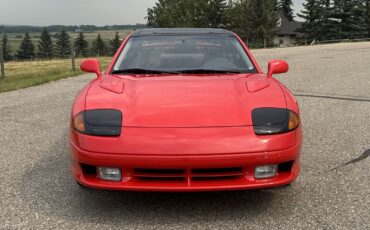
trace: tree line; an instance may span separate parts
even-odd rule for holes
[[[294,21],[293,5],[292,0],[158,0],[154,7],[147,9],[147,27],[194,27],[203,28],[207,27],[228,29],[235,32],[252,47],[260,47],[273,46],[273,40],[276,35],[279,13],[282,12],[290,21]],[[303,5],[304,9],[296,15],[304,21],[301,28],[296,32],[301,32],[306,41],[366,38],[370,38],[370,0],[307,0]],[[120,43],[118,34],[107,44],[100,35],[89,45],[82,32],[72,41],[65,28],[55,35],[56,42],[54,42],[47,28],[44,28],[36,48],[27,32],[24,37],[21,46],[13,56],[5,33],[2,39],[3,52],[5,60],[11,60],[14,56],[18,59],[43,58],[51,58],[55,57],[64,58],[71,55],[73,45],[77,56],[102,55],[113,54]],[[96,28],[93,26],[84,26],[88,28]]]
[[[291,21],[295,20],[292,8],[293,3],[292,0],[158,0],[154,7],[148,9],[147,14],[147,27],[201,27],[224,28],[234,31],[252,46],[273,46],[272,42],[276,34],[276,29],[280,11]],[[301,29],[296,32],[301,32],[306,40],[325,40],[370,37],[370,0],[308,0],[303,4],[304,10],[297,15],[304,22]]]
[[[133,30],[143,28],[147,27],[146,26],[145,24],[137,24],[135,25],[108,25],[104,26],[86,25],[78,25],[80,26],[74,25],[70,26],[58,25],[52,25],[44,27],[36,26],[29,26],[13,25],[15,26],[9,25],[0,25],[0,33],[23,33],[27,32],[32,33],[41,33],[45,27],[49,32],[57,32],[62,30],[63,29],[69,32],[72,32],[78,30],[88,31],[109,30]]]
[[[266,45],[272,45],[274,31],[278,20],[277,9],[283,5],[279,6],[277,0],[236,0],[232,1],[220,0],[159,0],[154,7],[148,9],[147,16],[147,23],[148,27],[190,27],[205,28],[209,27],[214,28],[224,28],[232,30],[239,34],[245,40],[257,46]],[[292,12],[292,4],[288,2],[283,3],[286,10]]]
[[[114,38],[108,41],[109,42],[104,41],[99,33],[90,45],[85,38],[83,31],[75,38],[73,40],[64,28],[58,33],[54,35],[55,39],[54,43],[53,38],[46,28],[44,28],[38,41],[36,46],[34,45],[28,32],[26,32],[18,49],[13,56],[6,33],[4,33],[1,42],[1,46],[3,50],[3,56],[5,61],[16,59],[19,60],[26,60],[38,58],[41,59],[63,58],[67,58],[71,56],[73,51],[76,57],[100,56],[113,55],[115,54],[121,44],[120,37],[117,31]]]
[[[299,31],[304,33],[306,38],[310,40],[326,40],[347,39],[366,38],[370,38],[370,0],[308,0],[303,4],[304,10],[297,15],[303,19],[304,19],[303,27]]]

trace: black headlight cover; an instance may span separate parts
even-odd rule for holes
[[[257,108],[252,111],[252,117],[254,130],[257,135],[269,135],[285,133],[291,131],[289,128],[290,110],[283,108]]]
[[[121,111],[112,109],[100,109],[96,110],[88,110],[83,112],[85,128],[84,134],[95,136],[120,136],[121,132],[122,120],[122,115]]]

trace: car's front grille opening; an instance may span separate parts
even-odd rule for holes
[[[192,181],[197,182],[207,181],[211,181],[228,180],[233,180],[238,179],[241,177],[239,176],[224,176],[220,177],[194,177],[193,176]]]
[[[192,174],[201,176],[204,175],[232,175],[239,174],[237,175],[243,174],[243,169],[240,167],[237,167],[233,168],[212,168],[192,169]]]
[[[85,164],[81,164],[81,166],[82,170],[85,175],[91,175],[89,176],[97,175],[97,170],[95,166]]]
[[[281,172],[289,172],[293,169],[292,168],[294,162],[293,161],[289,161],[289,162],[282,163],[278,165],[278,171]]]
[[[186,180],[186,178],[184,177],[146,177],[140,176],[135,178],[139,179],[140,181],[147,182],[185,182]]]
[[[245,173],[242,167],[230,167],[228,168],[204,168],[182,169],[163,169],[141,168],[137,168],[133,169],[132,177],[138,179],[142,181],[147,181],[154,182],[156,181],[161,182],[165,181],[172,182],[178,182],[180,181],[188,183],[199,181],[206,181],[208,180],[213,181],[238,178],[244,177]]]
[[[185,173],[185,170],[183,169],[148,169],[136,168],[134,171],[135,174],[181,174]]]
[[[182,169],[151,169],[136,168],[133,172],[133,176],[139,178],[185,178],[186,176],[186,170]]]

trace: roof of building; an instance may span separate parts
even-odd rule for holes
[[[232,36],[235,34],[232,32],[227,30],[221,29],[201,28],[155,28],[151,29],[143,29],[135,31],[132,35],[133,36],[144,36],[163,35],[217,35]]]
[[[281,20],[281,24],[280,27],[277,27],[277,32],[276,30],[277,35],[293,35],[297,36],[299,37],[304,35],[296,30],[301,28],[303,23],[301,22],[293,21],[289,21],[287,17],[285,16],[283,12],[279,12],[279,16]]]

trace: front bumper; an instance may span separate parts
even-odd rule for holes
[[[84,186],[96,189],[138,191],[171,191],[175,192],[190,191],[211,191],[257,189],[283,186],[291,183],[298,177],[300,169],[300,164],[299,162],[301,142],[290,148],[278,151],[238,154],[184,155],[139,155],[98,153],[82,150],[70,140],[70,146],[73,162],[72,171],[77,181]],[[112,182],[101,180],[96,173],[92,172],[87,173],[82,167],[86,165],[91,166],[113,167],[120,168],[122,172],[122,180],[119,182]],[[276,176],[268,179],[254,179],[254,167],[270,164],[279,164],[285,167],[280,167]]]

